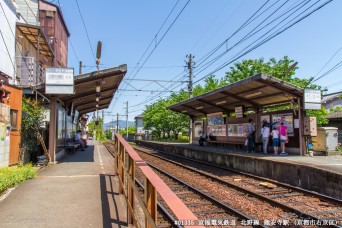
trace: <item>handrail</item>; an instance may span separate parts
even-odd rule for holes
[[[199,220],[181,200],[177,196],[163,181],[146,163],[124,139],[120,134],[115,134],[114,141],[115,145],[114,160],[115,172],[118,176],[120,185],[119,192],[124,195],[127,203],[128,221],[129,224],[133,224],[137,227],[141,227],[138,222],[135,209],[135,203],[138,203],[140,207],[141,207],[145,217],[145,227],[156,227],[157,217],[157,192],[160,195],[173,213],[178,221],[185,221],[184,227],[205,227],[198,225]],[[144,183],[145,181],[144,201],[140,196],[139,192],[135,184],[135,166],[141,170],[145,178]],[[134,200],[136,196],[137,200]],[[187,226],[188,223],[191,226]]]

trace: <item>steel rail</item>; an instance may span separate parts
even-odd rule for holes
[[[167,210],[159,201],[157,204],[158,208],[160,211],[165,217],[168,221],[172,227],[182,228],[181,227],[181,226],[176,225],[175,226],[174,221],[176,221],[176,220]],[[141,183],[136,179],[135,182],[144,192],[145,190],[143,184]]]
[[[222,184],[224,184],[239,191],[241,191],[262,200],[266,201],[272,205],[279,207],[287,211],[289,211],[296,214],[299,218],[304,218],[317,220],[323,220],[314,216],[301,211],[297,209],[287,205],[274,200],[266,196],[250,191],[246,189],[230,183],[215,176],[196,169],[165,158],[159,156],[155,154],[148,153],[136,147],[135,148],[135,149],[147,154],[158,158],[174,164],[202,175],[210,178]],[[166,155],[180,158],[194,162],[207,165],[207,166],[212,167],[218,168],[226,170],[227,169],[217,166],[215,166],[204,162],[200,162],[195,160],[171,154],[158,151],[160,153],[166,154]],[[311,192],[310,191],[310,195],[314,195],[315,197],[320,198],[321,194],[315,195],[315,193]],[[265,181],[272,182],[267,179],[257,177]],[[327,197],[328,201],[332,201],[331,197]],[[236,173],[241,174],[241,172],[235,171],[233,172]],[[279,182],[273,182],[278,184],[280,186]],[[339,202],[339,199],[337,202],[333,202],[335,203]],[[252,177],[255,178],[254,174]],[[227,170],[231,171],[232,170],[228,169]],[[289,186],[284,185],[287,187]],[[252,175],[247,175],[250,176]]]
[[[198,189],[190,185],[176,177],[169,173],[153,165],[148,162],[145,162],[154,169],[167,176],[168,177],[173,179],[200,195],[214,204],[219,207],[230,213],[231,213],[241,219],[250,220],[255,220],[255,218],[249,216],[233,208],[232,208],[225,204],[219,201]],[[256,227],[266,227],[261,225],[259,226]]]
[[[151,150],[156,151],[159,153],[178,158],[184,160],[188,160],[197,163],[206,165],[210,167],[214,167],[225,171],[229,171],[237,174],[246,176],[252,178],[259,179],[257,180],[265,181],[278,185],[282,187],[287,188],[301,192],[305,194],[313,196],[335,204],[342,204],[342,200],[325,195],[315,192],[298,187],[294,186],[274,180],[258,176],[248,173],[240,171],[235,170],[227,167],[224,167],[193,159],[177,155],[164,152],[155,150],[150,148],[143,147],[139,145],[140,146],[134,146],[132,147],[138,148],[138,147]]]

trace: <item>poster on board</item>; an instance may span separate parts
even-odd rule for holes
[[[216,113],[208,114],[207,117],[208,125],[223,125],[224,123],[223,113],[221,112]]]
[[[291,113],[285,113],[281,114],[276,114],[272,115],[272,123],[277,122],[279,123],[273,126],[279,127],[280,122],[284,122],[284,125],[287,126],[287,132],[288,136],[294,136],[294,131],[293,124],[294,126],[293,119],[293,114]]]
[[[207,129],[208,130],[207,132],[209,136],[226,136],[226,125],[209,125]]]
[[[195,121],[194,124],[194,137],[200,137],[200,136],[203,131],[203,121]]]
[[[241,137],[246,137],[246,133],[245,128],[246,130],[247,123],[242,123],[240,124],[228,124],[228,136]]]

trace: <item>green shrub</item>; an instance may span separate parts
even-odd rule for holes
[[[33,167],[32,164],[27,164],[29,165],[21,166],[22,165],[17,166],[0,168],[0,194],[7,190],[7,189],[15,186],[28,179],[30,179],[34,178],[37,174],[37,168]]]
[[[341,143],[338,143],[336,149],[339,153],[340,151],[341,156],[342,154],[342,147]]]

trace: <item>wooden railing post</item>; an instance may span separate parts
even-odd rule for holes
[[[132,181],[136,180],[135,179],[135,163],[133,159],[129,156],[128,157],[128,169],[129,175]],[[128,201],[131,206],[131,207],[134,212],[134,195],[133,186],[128,182],[127,188],[128,196]],[[128,207],[127,210],[127,214],[128,224],[133,224],[133,215],[129,209]]]
[[[119,178],[121,181],[121,183],[119,187],[119,193],[122,194],[123,192],[124,185],[123,187],[124,183],[125,185],[124,175],[125,177],[124,172],[124,153],[125,149],[123,145],[121,144],[120,143],[119,154]]]
[[[157,224],[157,193],[155,188],[147,178],[145,176],[145,197],[146,207],[155,224]],[[148,222],[146,218],[145,222],[146,221],[145,227],[148,228],[153,227]]]

